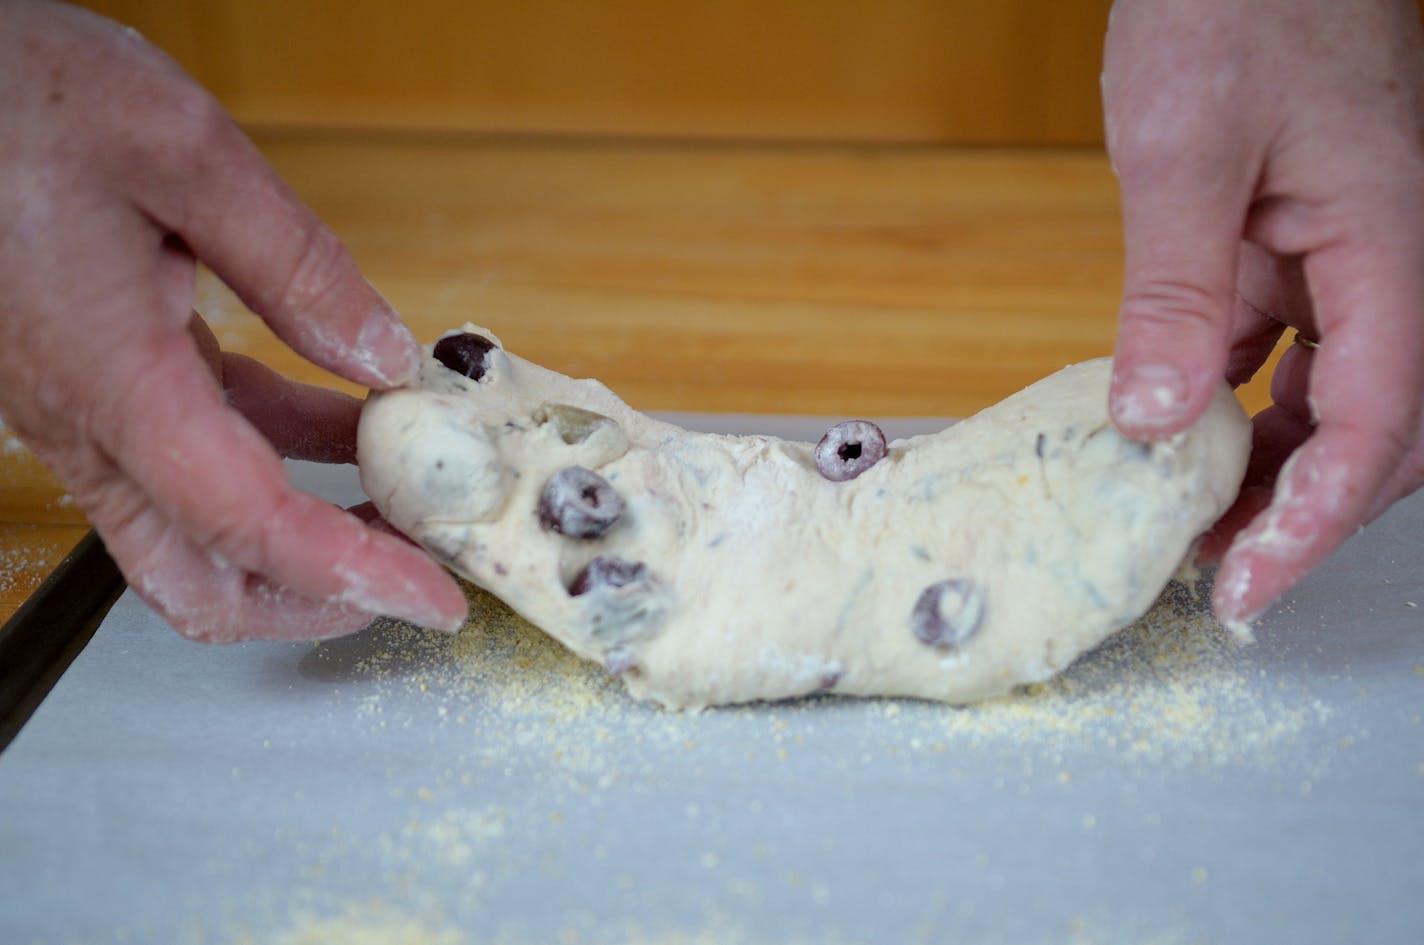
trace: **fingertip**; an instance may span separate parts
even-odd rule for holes
[[[1113,424],[1128,437],[1140,440],[1158,440],[1180,433],[1195,423],[1208,408],[1222,379],[1214,367],[1194,367],[1158,357],[1140,361],[1120,357],[1115,362],[1108,397],[1108,412]]]
[[[372,612],[403,620],[434,630],[454,633],[462,627],[468,616],[468,602],[455,579],[420,549],[401,537],[366,528],[370,552],[362,557],[367,566],[358,571],[353,568],[340,569],[339,574],[343,587],[336,597],[342,601]]]
[[[371,375],[369,386],[379,389],[386,389],[408,385],[416,379],[423,359],[423,353],[413,334],[390,305],[376,293],[380,301],[367,314],[358,332],[353,357],[360,366],[368,367]]]
[[[443,615],[443,621],[435,621],[427,625],[432,629],[451,634],[458,633],[469,620],[469,604],[463,591],[456,580],[442,571],[444,589],[442,593],[443,599],[439,601],[434,601],[437,611]]]
[[[1246,603],[1252,596],[1253,575],[1250,566],[1233,558],[1229,548],[1216,573],[1212,596],[1212,609],[1222,623],[1229,626],[1232,622],[1247,622],[1255,616],[1257,610]]]
[[[469,617],[468,607],[465,607],[455,616],[449,619],[444,625],[433,627],[432,629],[451,635],[458,634],[463,628],[468,621]]]
[[[1268,504],[1238,531],[1222,560],[1213,594],[1213,608],[1227,626],[1247,624],[1261,614],[1339,546],[1360,523],[1360,498],[1374,491],[1354,480],[1370,464],[1361,462],[1363,454],[1325,437],[1307,442],[1293,453],[1278,475]],[[1262,497],[1253,494],[1251,501],[1258,505]]]
[[[385,390],[407,385],[416,380],[423,357],[422,350],[411,332],[391,306],[363,280],[362,300],[354,317],[333,311],[304,313],[298,318],[289,318],[287,325],[276,324],[275,316],[267,319],[281,337],[310,360],[347,379],[372,389]]]
[[[1130,363],[1115,365],[1109,397],[1109,410],[1114,423],[1129,435],[1161,435],[1175,432],[1190,421],[1191,390],[1187,375],[1176,365],[1166,362]]]
[[[1234,320],[1241,219],[1249,202],[1250,188],[1240,179],[1239,168],[1223,165],[1220,154],[1207,159],[1171,161],[1165,165],[1149,159],[1123,184],[1124,280],[1109,410],[1114,423],[1128,436],[1140,439],[1162,438],[1184,430],[1204,411],[1226,370]]]
[[[1268,569],[1262,579],[1255,567],[1263,562],[1229,551],[1216,572],[1212,598],[1212,610],[1219,623],[1241,641],[1250,642],[1254,637],[1252,625],[1288,588],[1294,579],[1281,581],[1279,573],[1272,575]]]

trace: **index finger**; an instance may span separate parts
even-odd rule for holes
[[[126,179],[140,208],[163,227],[177,234],[285,343],[315,363],[357,383],[376,388],[396,387],[413,377],[421,361],[418,345],[389,303],[366,280],[337,236],[293,193],[217,101],[168,63],[168,68],[150,67],[149,87],[137,117],[125,115],[126,120],[145,125],[143,136],[128,130],[119,140],[132,142],[126,161],[139,167]]]
[[[1424,289],[1419,248],[1404,240],[1343,241],[1308,256],[1306,268],[1318,306],[1322,338],[1313,358],[1309,401],[1318,418],[1316,430],[1282,467],[1270,505],[1231,543],[1218,573],[1214,601],[1217,614],[1229,624],[1244,624],[1342,544],[1378,508],[1380,496],[1415,437],[1424,387],[1424,331],[1418,312]]]

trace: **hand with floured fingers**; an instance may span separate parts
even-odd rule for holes
[[[386,389],[414,376],[420,351],[394,311],[362,277],[338,239],[299,202],[220,107],[171,61],[130,31],[71,7],[0,0],[0,417],[51,468],[87,513],[132,586],[184,635],[206,640],[317,638],[356,630],[378,613],[453,629],[466,611],[454,580],[411,545],[291,486],[278,455],[351,463],[358,403],[347,396],[287,382],[252,360],[222,355],[200,322],[190,332],[196,257],[212,268],[286,343],[312,361],[359,384]]]
[[[1240,385],[1258,371],[1287,325],[1298,332],[1271,379],[1272,406],[1256,416],[1253,457],[1241,498],[1209,540],[1222,557],[1214,594],[1215,611],[1229,625],[1244,626],[1364,524],[1424,483],[1424,45],[1413,0],[1118,0],[1109,25],[1103,81],[1109,152],[1121,184],[1126,246],[1126,274],[1110,409],[1125,434],[1147,439],[1172,435],[1199,417],[1219,377]]]

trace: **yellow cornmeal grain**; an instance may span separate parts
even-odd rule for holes
[[[411,697],[432,708],[440,726],[468,727],[471,738],[422,785],[391,796],[410,805],[409,820],[379,837],[382,889],[418,889],[428,871],[460,876],[459,913],[498,921],[498,891],[509,884],[508,855],[536,829],[567,830],[565,809],[626,781],[657,782],[664,757],[691,755],[695,765],[718,724],[729,722],[750,741],[717,761],[720,773],[745,763],[747,778],[766,776],[766,762],[790,768],[818,757],[797,747],[819,738],[823,760],[829,735],[846,732],[838,767],[914,765],[906,774],[984,752],[1014,759],[1014,770],[1042,770],[1053,791],[1076,791],[1091,771],[1073,769],[1081,758],[1128,776],[1171,768],[1297,767],[1302,753],[1287,754],[1299,736],[1329,717],[1327,707],[1261,673],[1245,649],[1215,622],[1200,596],[1183,585],[1174,585],[1152,611],[1054,679],[964,708],[904,700],[851,700],[824,696],[783,703],[731,707],[695,714],[666,711],[632,699],[602,667],[581,659],[483,592],[469,586],[470,620],[458,635],[446,636],[387,621],[369,631],[354,673],[372,685],[360,709],[368,725],[408,725]],[[495,928],[487,935],[435,922],[420,910],[406,914],[336,901],[295,916],[284,937],[264,937],[281,945],[530,945]],[[766,940],[725,922],[691,930],[646,931],[631,928],[615,940],[631,945],[766,945]],[[534,788],[525,798],[481,806],[482,783],[532,755],[548,763],[523,774]],[[1186,932],[1103,928],[1084,923],[1054,941],[1173,943],[1194,941]],[[603,929],[570,926],[556,941],[612,941]],[[698,851],[709,873],[729,868],[727,858]],[[337,863],[350,851],[334,841],[322,858]],[[1005,791],[1023,789],[1011,774],[1002,779]],[[1083,830],[1095,829],[1097,817],[1083,813]],[[1207,874],[1187,873],[1184,887]]]
[[[333,915],[305,915],[297,917],[287,929],[272,938],[238,937],[234,945],[321,945],[466,945],[472,941],[463,931],[421,918],[410,916],[377,900],[357,905],[350,905]]]
[[[1006,739],[1060,749],[1076,742],[1113,749],[1126,760],[1212,765],[1271,763],[1275,751],[1299,732],[1329,717],[1329,708],[1317,701],[1290,704],[1266,695],[1263,680],[1248,672],[1243,647],[1214,620],[1204,600],[1185,585],[1173,584],[1149,613],[1048,682],[1023,687],[1011,694],[944,714],[943,733],[959,742],[980,743]]]
[[[488,849],[503,837],[511,813],[498,805],[489,805],[482,809],[450,808],[424,818],[414,818],[408,822],[398,838],[387,837],[382,840],[389,852],[444,868],[466,870],[478,862]]]
[[[1189,586],[1174,583],[1148,614],[1047,682],[1021,687],[1008,695],[961,707],[885,699],[862,700],[867,715],[896,735],[894,753],[940,752],[1003,745],[1061,751],[1077,747],[1107,750],[1125,762],[1206,766],[1270,764],[1295,735],[1329,717],[1329,707],[1276,689],[1254,673],[1241,645],[1214,620],[1203,598]],[[622,738],[669,738],[681,746],[696,742],[697,716],[666,711],[634,701],[604,668],[580,658],[479,589],[466,586],[471,617],[460,633],[449,639],[389,621],[382,626],[388,645],[361,669],[398,686],[404,680],[446,702],[440,713],[462,723],[476,707],[504,721],[498,736],[520,746],[546,742],[551,760],[570,768],[598,768],[600,747]],[[845,702],[834,696],[716,709],[763,720],[776,757],[786,757],[787,715],[803,725],[828,705]],[[383,698],[379,692],[368,699],[368,711],[379,715]],[[420,666],[413,678],[402,666]]]

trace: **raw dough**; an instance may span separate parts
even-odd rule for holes
[[[768,437],[696,435],[636,413],[596,381],[571,379],[509,354],[486,329],[465,326],[497,347],[475,353],[477,381],[428,356],[417,387],[373,395],[363,410],[358,445],[363,487],[388,520],[458,573],[490,591],[576,652],[619,673],[632,693],[670,706],[691,708],[828,691],[848,695],[912,696],[961,703],[1005,692],[1017,684],[1045,679],[1148,609],[1199,536],[1228,507],[1239,488],[1249,447],[1249,421],[1224,385],[1201,422],[1185,434],[1150,446],[1124,439],[1106,419],[1107,359],[1071,366],[941,433],[892,442],[884,459],[850,481],[830,481],[817,472],[812,445]]]

